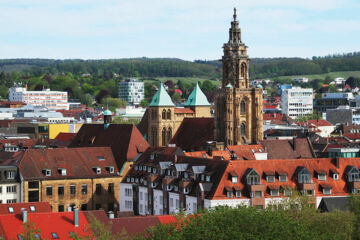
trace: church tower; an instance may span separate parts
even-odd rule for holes
[[[247,54],[247,46],[241,41],[241,30],[237,20],[236,9],[234,9],[233,21],[229,30],[229,41],[223,45],[224,53],[222,60],[223,69],[222,88],[216,93],[215,100],[215,135],[216,141],[224,143],[226,145],[254,144],[263,138],[262,123],[263,125],[262,114],[262,89],[258,88],[250,88],[248,71],[249,67],[249,58]]]

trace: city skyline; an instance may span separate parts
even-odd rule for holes
[[[237,8],[243,40],[249,47],[249,57],[308,57],[359,51],[358,39],[360,30],[360,18],[356,13],[360,6],[355,0],[321,0],[314,2],[303,2],[278,0],[270,2],[262,0],[237,2],[232,0],[222,1],[193,2],[187,0],[166,2],[158,0],[149,2],[141,0],[129,2],[105,1],[100,2],[84,0],[53,2],[49,4],[44,0],[24,1],[16,1],[4,0],[0,5],[4,17],[0,19],[3,28],[0,34],[0,58],[44,58],[67,59],[71,58],[96,59],[146,57],[173,57],[187,60],[204,59],[219,59],[222,54],[221,45],[228,41],[229,22],[232,16],[233,7]]]

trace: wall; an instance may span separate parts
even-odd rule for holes
[[[153,215],[163,215],[163,192],[160,190],[158,190],[154,189],[153,194]]]
[[[119,211],[122,212],[131,212],[133,211],[133,207],[131,203],[131,208],[128,208],[125,203],[127,201],[131,201],[132,204],[133,200],[133,195],[132,184],[122,183],[120,183],[119,193],[121,201],[120,202],[119,207]],[[126,194],[126,189],[132,190],[131,191],[131,193],[128,197]]]
[[[67,133],[71,132],[69,131],[70,129],[69,124],[49,124],[49,139],[55,139],[57,135],[61,132]]]
[[[16,202],[21,202],[21,197],[20,199],[21,193],[20,183],[3,183],[5,184],[0,184],[1,191],[0,196],[0,203],[7,203],[7,200],[16,200]],[[12,186],[16,186],[16,192],[7,192],[7,187],[14,187]]]
[[[139,186],[138,199],[138,205],[139,215],[146,215],[148,212],[148,194],[147,187],[143,187]]]

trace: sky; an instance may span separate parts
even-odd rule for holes
[[[145,57],[170,57],[188,60],[203,59],[220,59],[222,55],[222,44],[228,41],[228,32],[232,18],[233,8],[237,8],[238,18],[242,32],[242,40],[249,46],[248,53],[250,57],[301,57],[324,56],[330,54],[360,51],[360,0],[163,0],[0,0],[0,59],[11,58],[98,59]]]

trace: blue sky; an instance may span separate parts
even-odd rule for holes
[[[360,51],[360,0],[214,0],[60,0],[0,0],[0,58],[48,58],[65,59],[72,58],[97,59],[139,57],[173,57],[190,60],[199,59],[220,59],[222,55],[222,44],[228,40],[228,31],[234,7],[238,8],[238,17],[242,31],[242,39],[249,47],[249,57],[302,57],[321,56],[329,54]]]

